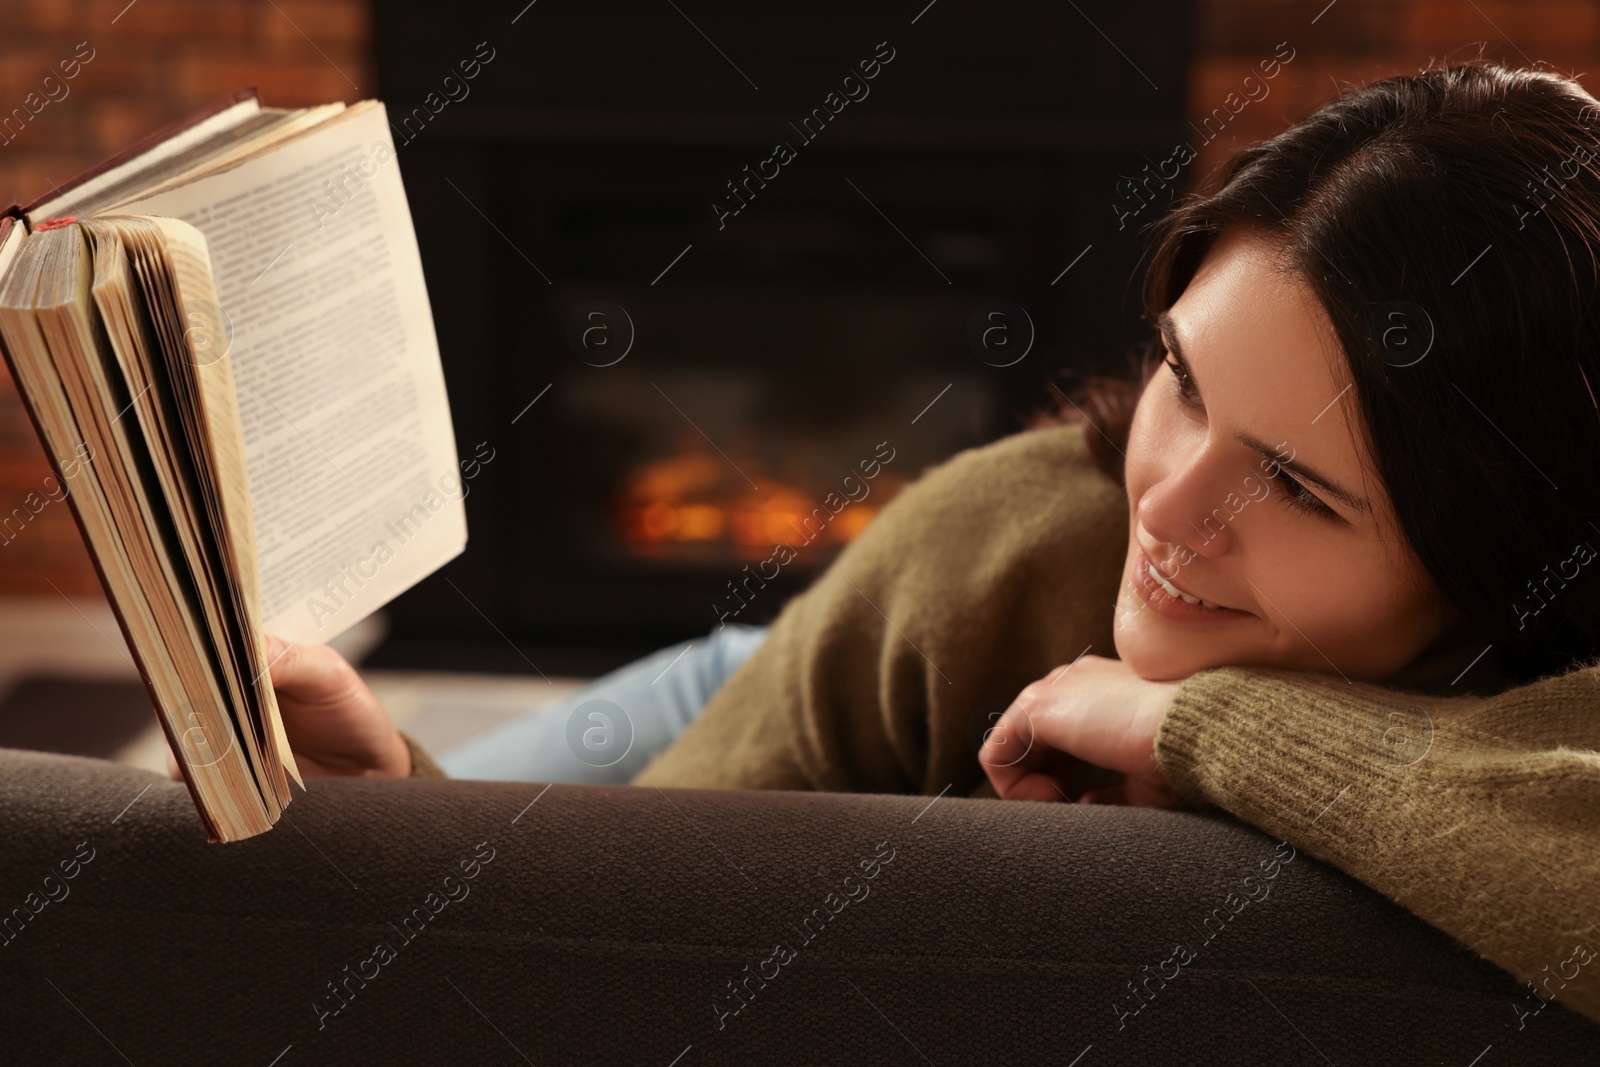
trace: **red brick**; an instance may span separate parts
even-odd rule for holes
[[[1508,61],[1526,66],[1530,61],[1547,58],[1543,53],[1549,45],[1574,49],[1591,48],[1596,40],[1597,12],[1594,3],[1574,0],[1540,0],[1532,3],[1478,2],[1476,6],[1454,2],[1430,2],[1409,4],[1402,21],[1401,40],[1423,47],[1452,46],[1468,41],[1488,40],[1493,51],[1509,53]]]
[[[250,4],[242,0],[140,0],[130,7],[127,0],[90,0],[89,13],[82,32],[99,48],[102,39],[113,45],[133,40],[145,39],[194,41],[215,39],[242,40],[247,36]]]
[[[124,97],[120,98],[102,98],[91,101],[87,124],[90,148],[103,158],[117,153],[170,122],[176,117],[171,108],[148,98]]]
[[[181,58],[174,66],[175,83],[189,100],[204,101],[253,85],[258,87],[262,101],[269,106],[309,106],[340,100],[352,102],[371,95],[373,86],[364,64],[357,65],[349,56],[325,59],[312,53],[312,59],[290,62],[208,51]],[[363,81],[368,86],[364,92],[360,87]]]
[[[61,76],[58,61],[71,55],[71,48],[62,53],[60,45],[53,39],[33,37],[7,39],[5,46],[5,60],[0,66],[0,100],[19,103],[27,92],[40,90],[44,78],[49,75]]]
[[[1349,52],[1392,37],[1397,13],[1395,0],[1339,0],[1331,6],[1323,0],[1202,0],[1196,11],[1196,42],[1201,56],[1212,57],[1225,54],[1246,59],[1270,55],[1278,43],[1287,39],[1297,50]]]
[[[70,33],[86,24],[87,5],[84,0],[14,0],[6,5],[5,22],[8,34],[21,34],[29,32],[54,33]]]
[[[16,395],[8,373],[2,375],[4,383],[0,390],[3,395],[0,399],[0,479],[7,476],[3,473],[10,469],[11,464],[30,457],[36,462],[43,462],[44,458],[31,423],[20,398]]]
[[[165,64],[171,50],[164,52],[144,42],[116,41],[101,41],[91,44],[94,50],[88,63],[79,63],[76,76],[68,83],[73,93],[88,96],[108,95],[131,96],[146,95],[158,98],[165,95],[170,76]],[[58,62],[75,55],[76,42],[63,42],[55,58]]]
[[[4,136],[12,138],[0,151],[21,152],[55,152],[73,154],[92,150],[92,141],[87,132],[87,119],[90,108],[90,98],[69,91],[66,96],[53,101],[41,94],[31,96],[27,94],[7,101],[0,101],[0,116],[8,120]],[[26,105],[30,102],[38,109],[36,114]]]
[[[16,157],[17,162],[6,164],[5,148],[0,148],[0,169],[6,186],[0,187],[0,196],[7,206],[14,201],[25,204],[52,192],[52,185],[58,186],[100,161],[101,155],[91,153],[71,155],[59,153],[32,153]],[[24,139],[19,137],[13,144],[22,144]]]
[[[363,0],[274,0],[252,4],[251,14],[252,39],[281,47],[310,47],[306,39],[331,55],[333,48],[365,50],[368,46],[371,31],[368,6]]]

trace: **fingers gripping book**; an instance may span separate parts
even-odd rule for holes
[[[266,108],[249,89],[149,138],[27,207],[12,207],[0,219],[0,349],[69,500],[112,607],[212,842],[236,841],[271,829],[291,798],[289,778],[303,785],[285,736],[268,673],[264,633],[299,642],[326,642],[463,552],[467,535],[462,495],[447,490],[459,466],[442,370],[416,241],[383,104],[373,100],[303,109]]]

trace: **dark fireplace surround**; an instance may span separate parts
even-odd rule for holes
[[[835,3],[757,15],[733,3],[457,6],[444,22],[435,3],[387,0],[374,6],[377,68],[422,253],[461,455],[493,449],[467,494],[468,551],[388,607],[392,631],[369,665],[592,675],[726,621],[769,622],[908,480],[953,453],[1012,432],[1052,395],[1046,383],[1064,366],[1087,371],[1116,367],[1139,328],[1136,275],[1144,248],[1128,217],[1128,184],[1182,142],[1191,14],[1185,5],[935,5],[921,12]]]

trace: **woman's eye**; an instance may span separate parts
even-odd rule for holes
[[[1292,478],[1280,468],[1277,476],[1280,480],[1280,495],[1285,505],[1295,510],[1328,518],[1337,518],[1337,514],[1312,493],[1302,484]]]
[[[1294,510],[1328,519],[1338,519],[1338,514],[1304,486],[1280,467],[1277,472],[1280,497],[1285,504]],[[1183,366],[1170,359],[1170,350],[1163,362],[1174,376],[1177,396],[1183,401],[1192,404],[1199,404],[1199,394]]]
[[[1169,360],[1164,360],[1165,365],[1173,374],[1177,383],[1177,392],[1180,398],[1186,401],[1193,402],[1198,400],[1198,393],[1195,388],[1192,380],[1180,365]]]

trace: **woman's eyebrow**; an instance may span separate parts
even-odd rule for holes
[[[1352,510],[1372,514],[1372,508],[1369,501],[1345,488],[1301,461],[1283,458],[1281,454],[1256,437],[1243,432],[1236,432],[1233,438],[1272,462],[1322,489],[1329,495]],[[1176,324],[1167,312],[1163,311],[1157,317],[1157,325],[1164,343],[1200,395],[1204,394],[1177,337]]]
[[[1256,451],[1264,458],[1314,484],[1350,509],[1370,514],[1372,510],[1370,503],[1364,498],[1345,489],[1300,461],[1292,459],[1284,459],[1280,453],[1270,448],[1257,438],[1242,432],[1232,435],[1242,444]]]

